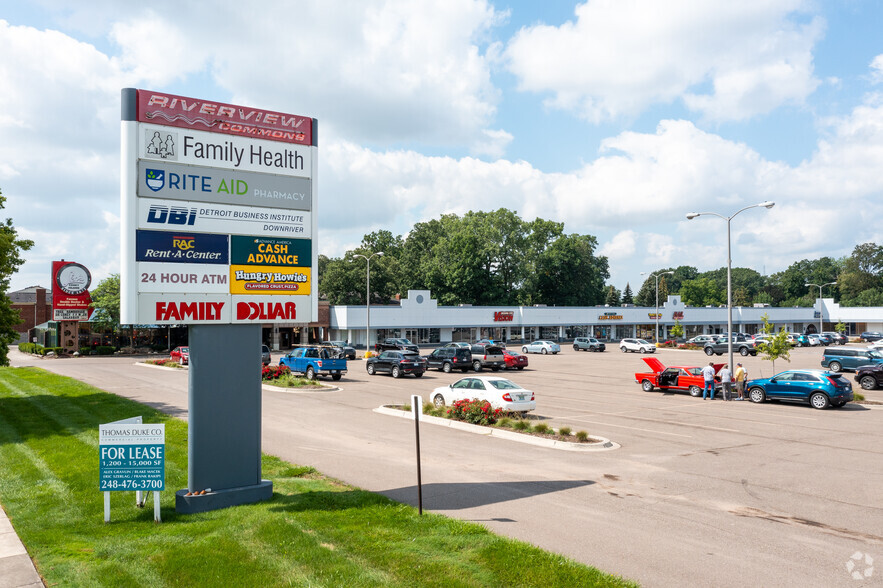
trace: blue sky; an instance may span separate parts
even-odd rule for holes
[[[135,87],[316,117],[320,122],[319,181],[319,251],[335,257],[358,245],[363,234],[384,228],[403,235],[416,222],[471,210],[513,209],[526,219],[540,217],[565,223],[565,232],[596,235],[600,253],[609,257],[612,285],[638,289],[645,273],[667,266],[692,265],[704,272],[726,264],[726,224],[712,217],[686,221],[687,211],[712,211],[726,216],[750,204],[774,199],[774,209],[748,210],[733,221],[733,263],[770,274],[800,259],[847,255],[861,242],[883,243],[880,220],[883,207],[883,6],[871,1],[746,0],[738,3],[696,0],[551,2],[270,0],[249,3],[157,1],[142,5],[101,0],[88,3],[0,0],[0,185],[17,229],[37,244],[11,286],[49,285],[50,261],[65,257],[86,264],[96,282],[119,269],[119,89]]]

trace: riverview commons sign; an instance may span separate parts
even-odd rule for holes
[[[121,322],[125,324],[190,324],[309,323],[317,318],[317,189],[317,143],[312,118],[143,90],[132,90],[134,112],[122,119],[121,253]]]

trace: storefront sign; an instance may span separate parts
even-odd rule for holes
[[[651,319],[658,319],[662,317],[662,314],[660,313],[648,313],[648,317]]]
[[[134,424],[113,423],[99,425],[99,490],[104,491],[161,491],[165,489],[165,435],[164,424]]]
[[[673,314],[672,318],[676,320],[680,320],[684,318],[684,312],[682,311],[674,311]]]
[[[138,230],[136,234],[136,247],[135,260],[141,262],[183,263],[190,264],[208,264],[229,265],[229,237],[225,235],[164,231]]]
[[[217,204],[187,203],[171,200],[160,200],[139,198],[137,209],[137,225],[139,229],[171,230],[179,229],[198,232],[250,235],[260,234],[307,238],[311,237],[311,212]]]
[[[92,301],[88,289],[91,284],[91,275],[86,267],[78,263],[66,261],[52,261],[53,291],[52,299],[53,321],[60,321],[68,320],[75,321],[88,320],[91,313],[90,305]]]
[[[230,293],[235,294],[310,294],[310,282],[311,268],[307,267],[246,266],[230,265]]]
[[[196,292],[204,294],[230,294],[228,266],[197,264],[137,263],[139,288],[141,292],[170,293],[181,293]]]
[[[495,311],[494,314],[494,322],[509,322],[514,320],[514,311]]]
[[[146,292],[139,295],[138,300],[138,313],[145,323],[156,324],[228,324],[232,322],[230,295],[207,295],[180,293],[154,293]]]
[[[307,239],[295,239],[245,236],[235,235],[231,237],[231,263],[239,265],[255,265],[292,267],[308,265],[311,255],[311,241]]]
[[[608,312],[603,314],[598,317],[599,320],[622,320],[624,316],[612,312]]]

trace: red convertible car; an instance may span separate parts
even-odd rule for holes
[[[704,386],[704,379],[702,375],[702,367],[684,366],[674,366],[666,367],[655,357],[641,358],[653,372],[649,373],[635,373],[635,382],[641,384],[643,390],[649,392],[655,389],[668,390],[685,390],[695,397],[701,396]],[[716,392],[721,388],[720,377],[715,375],[715,387]],[[713,367],[717,375],[724,364],[714,364]]]

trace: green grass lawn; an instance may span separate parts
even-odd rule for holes
[[[256,504],[192,515],[179,515],[174,508],[174,491],[187,486],[187,425],[145,406],[36,368],[0,368],[0,501],[48,586],[509,586],[632,586],[636,585],[523,543],[494,535],[481,526],[431,514],[418,515],[416,509],[327,478],[310,468],[298,467],[266,455],[262,459],[263,477],[274,481],[273,499]],[[141,415],[146,423],[166,423],[166,491],[162,493],[162,524],[153,523],[152,496],[144,509],[135,508],[133,492],[111,492],[111,524],[103,523],[103,495],[98,489],[98,424]]]

